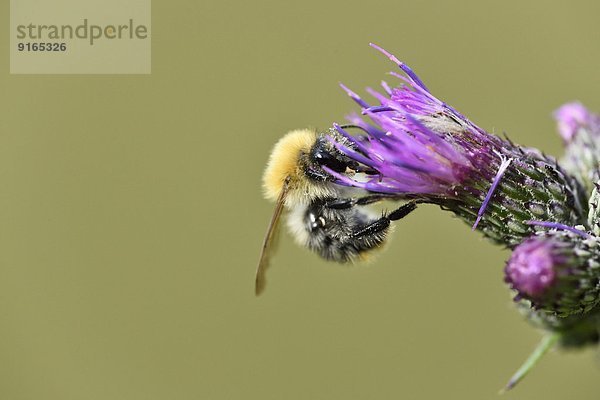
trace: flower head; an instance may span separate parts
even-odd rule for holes
[[[337,125],[333,125],[337,131],[352,142],[356,149],[350,149],[339,143],[338,147],[342,152],[359,159],[364,164],[381,173],[372,179],[364,181],[337,174],[340,183],[359,187],[376,192],[452,196],[453,190],[475,175],[483,174],[482,179],[489,179],[495,175],[488,165],[499,165],[503,145],[499,139],[487,134],[454,109],[432,95],[420,79],[410,68],[382,49],[374,46],[399,65],[405,75],[391,73],[405,83],[401,87],[391,88],[384,82],[385,95],[369,89],[370,93],[379,101],[379,105],[371,106],[349,89],[342,85],[344,89],[362,108],[362,114],[367,115],[374,125],[368,124],[356,115],[350,117],[350,121],[368,133],[367,137],[354,137]]]
[[[452,211],[472,226],[477,227],[493,240],[513,247],[533,232],[526,220],[546,220],[572,225],[582,223],[587,212],[585,196],[578,181],[559,166],[555,160],[534,149],[521,147],[484,131],[455,109],[433,95],[418,76],[407,66],[392,55],[374,45],[399,67],[404,74],[391,73],[403,83],[394,89],[384,82],[382,94],[369,89],[369,93],[380,103],[372,106],[348,88],[341,86],[362,109],[362,113],[370,122],[356,115],[349,116],[353,126],[360,128],[363,134],[352,135],[336,123],[329,138],[340,152],[375,173],[365,174],[340,173],[324,168],[341,185],[358,187],[371,192],[391,194],[398,198],[418,198]]]

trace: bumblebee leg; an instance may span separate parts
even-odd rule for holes
[[[383,231],[387,229],[392,221],[400,220],[409,214],[417,208],[417,202],[413,201],[403,205],[389,214],[385,215],[371,223],[367,225],[362,227],[358,231],[353,232],[352,237],[356,238],[366,236],[372,235]]]
[[[351,208],[356,205],[362,206],[374,203],[385,200],[394,200],[398,198],[392,195],[375,194],[357,198],[351,198],[330,200],[325,203],[325,207],[332,209],[347,209]]]
[[[402,219],[416,209],[417,207],[418,202],[414,201],[406,204],[398,208],[387,215],[387,219],[391,220],[389,221],[394,221]]]

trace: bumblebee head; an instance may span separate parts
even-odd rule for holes
[[[334,159],[324,147],[334,148],[326,138],[310,129],[301,129],[289,132],[277,142],[272,151],[263,176],[263,186],[266,199],[276,201],[285,189],[285,202],[287,206],[307,203],[316,198],[333,197],[336,193],[336,189],[327,182],[332,178],[319,167],[323,165],[329,165]],[[338,170],[342,167],[338,165],[334,168]]]

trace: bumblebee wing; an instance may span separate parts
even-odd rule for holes
[[[256,271],[255,284],[255,293],[258,297],[264,290],[266,283],[265,273],[269,265],[269,259],[270,251],[277,229],[280,218],[283,210],[288,189],[288,180],[286,180],[283,186],[280,194],[277,200],[274,211],[263,241],[260,257]]]

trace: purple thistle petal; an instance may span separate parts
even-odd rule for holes
[[[379,92],[370,87],[367,87],[366,89],[367,93],[368,93],[376,99],[382,103],[380,104],[386,104],[388,101],[388,97],[387,97]],[[389,93],[388,96],[390,95]]]
[[[389,85],[385,81],[381,81],[381,85],[382,87],[388,95],[391,95],[392,91],[392,90]]]
[[[388,106],[373,106],[368,108],[367,108],[362,111],[363,114],[372,113],[376,113],[390,111],[400,111]]]
[[[508,159],[504,159],[501,164],[490,188],[488,191],[486,196],[478,212],[476,221],[472,227],[473,232],[482,218],[495,190],[499,183],[506,170],[512,161],[514,159],[510,158]]]
[[[367,108],[371,106],[363,100],[354,92],[344,85],[345,84],[339,83],[340,86],[348,95],[350,97],[358,104],[363,108]]]
[[[536,226],[540,226],[553,229],[569,231],[570,232],[576,234],[585,238],[589,238],[592,236],[586,232],[582,231],[578,229],[561,223],[545,221],[535,221],[531,220],[525,222],[529,225]]]
[[[424,84],[416,74],[407,66],[399,60],[393,55],[377,45],[373,43],[370,43],[370,46],[379,51],[389,58],[390,60],[398,65],[400,69],[406,73],[413,82],[425,90],[428,91],[427,87]]]

